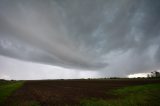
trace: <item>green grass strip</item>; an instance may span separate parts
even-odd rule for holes
[[[8,96],[12,94],[16,89],[20,88],[23,84],[23,82],[12,82],[14,83],[5,84],[0,86],[0,104],[2,104]]]
[[[81,106],[160,106],[160,84],[151,84],[147,85],[137,86],[132,86],[119,89],[115,90],[114,90],[108,93],[115,95],[120,98],[110,100],[94,99],[85,99],[81,101]]]

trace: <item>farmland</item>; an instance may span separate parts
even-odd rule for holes
[[[105,80],[45,80],[29,81],[25,81],[22,87],[18,89],[9,96],[7,98],[4,102],[4,106],[66,106],[80,106],[128,106],[133,105],[137,106],[141,105],[158,106],[158,105],[160,98],[160,92],[159,94],[160,86],[160,80],[152,79],[109,79]]]

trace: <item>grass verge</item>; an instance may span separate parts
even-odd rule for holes
[[[111,91],[110,93],[117,96],[119,98],[117,99],[110,100],[94,99],[85,99],[81,101],[81,106],[160,106],[160,91],[159,93],[160,88],[160,84],[151,84],[147,85],[137,86],[127,87]]]
[[[5,83],[0,85],[0,104],[2,104],[8,96],[12,94],[16,89],[20,88],[23,84],[23,82],[12,82],[5,84]]]

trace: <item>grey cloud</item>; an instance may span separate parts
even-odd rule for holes
[[[132,51],[126,61],[131,61],[125,64],[131,66],[124,72],[128,74],[132,72],[144,71],[149,68],[145,66],[149,63],[143,63],[143,65],[138,65],[145,59],[150,60],[152,57],[153,61],[149,64],[154,64],[160,61],[159,51],[160,45],[159,43],[160,39],[160,13],[159,15],[160,7],[160,0],[113,0],[83,0],[85,1],[77,0],[33,0],[35,1],[29,0],[25,1],[21,0],[15,0],[9,1],[5,0],[1,0],[0,7],[0,22],[3,24],[0,24],[0,54],[3,55],[15,58],[29,61],[55,65],[63,67],[72,68],[95,70],[108,69],[105,67],[110,66],[114,67],[111,61],[106,59],[105,56],[115,52],[122,51],[122,55],[129,51]],[[147,54],[148,50],[153,46],[159,47],[153,54]],[[134,61],[130,60],[133,55],[136,59]],[[140,68],[132,69],[136,66]],[[122,62],[123,64],[123,59],[120,59]],[[140,55],[143,58],[139,58]],[[118,57],[114,57],[115,59]]]
[[[159,46],[155,55],[156,62],[159,63],[160,63],[160,46]]]
[[[94,69],[104,67],[106,66],[106,64],[99,61],[93,59],[89,56],[84,54],[86,53],[85,52],[81,53],[81,52],[77,50],[72,41],[68,38],[69,36],[66,28],[63,23],[63,18],[61,18],[63,15],[56,2],[52,1],[43,2],[45,1],[36,2],[28,1],[30,2],[18,1],[10,2],[4,1],[5,7],[1,7],[3,11],[1,11],[1,15],[2,15],[1,19],[3,23],[1,26],[5,31],[1,30],[1,54],[3,55],[25,60],[40,62],[49,64],[58,65],[65,67],[75,68],[79,68]]]

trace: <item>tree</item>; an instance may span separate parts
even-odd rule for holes
[[[151,72],[151,77],[160,77],[160,72],[159,72],[155,70],[156,71]]]
[[[150,78],[150,74],[147,74],[147,78]]]

